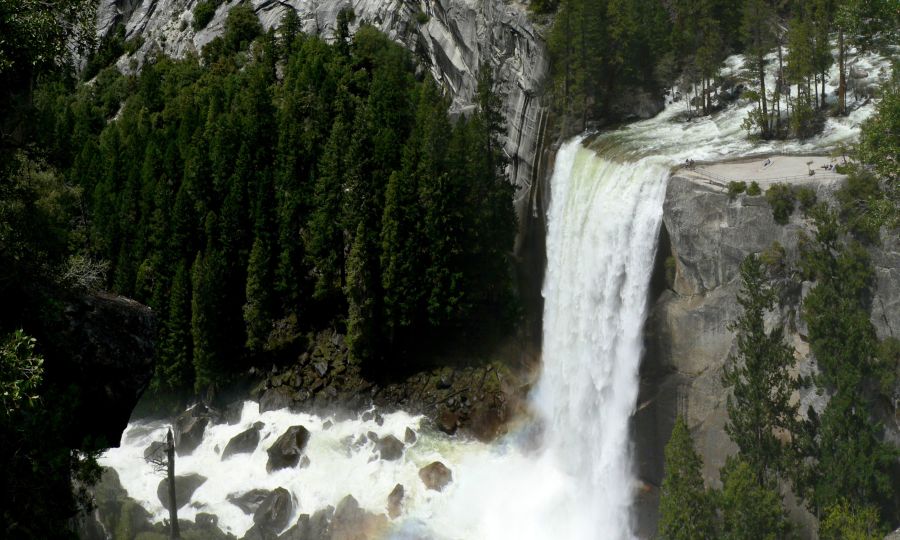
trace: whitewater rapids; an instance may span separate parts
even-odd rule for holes
[[[492,445],[452,438],[428,428],[422,417],[399,412],[384,415],[383,424],[361,418],[342,420],[284,410],[259,413],[257,403],[245,402],[239,423],[210,425],[200,446],[190,455],[176,459],[177,475],[196,473],[208,478],[179,511],[179,518],[191,520],[201,511],[218,515],[220,528],[240,538],[253,524],[253,519],[227,500],[228,495],[284,487],[294,496],[293,525],[298,517],[338,503],[345,495],[353,495],[365,510],[384,514],[388,495],[398,482],[406,488],[402,514],[390,523],[388,538],[458,540],[632,540],[635,528],[631,511],[635,486],[628,426],[636,404],[643,329],[666,183],[671,168],[687,159],[706,160],[770,152],[807,152],[829,150],[855,138],[860,123],[873,112],[871,103],[857,108],[847,118],[829,119],[821,136],[802,142],[751,143],[739,126],[749,106],[741,103],[713,116],[685,123],[675,120],[685,106],[674,102],[655,118],[591,138],[579,137],[561,145],[551,178],[548,223],[542,374],[530,400],[537,420],[524,432],[516,432]],[[144,448],[165,438],[167,423],[135,421],[124,431],[121,446],[107,451],[99,462],[116,470],[129,496],[137,500],[159,522],[168,517],[155,492],[162,477],[143,458]],[[291,425],[304,425],[312,434],[306,451],[310,466],[265,473],[266,449]],[[347,444],[370,431],[402,440],[407,427],[419,435],[396,462],[379,460],[374,442]],[[231,438],[257,422],[264,423],[256,450],[221,461],[220,453]],[[442,461],[452,470],[453,480],[442,492],[427,491],[418,476],[419,468],[434,461]],[[740,69],[740,57],[728,59],[725,71]],[[871,61],[873,73],[883,62]]]

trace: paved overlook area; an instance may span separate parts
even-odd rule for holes
[[[711,163],[697,163],[690,167],[684,166],[673,171],[673,175],[703,183],[723,186],[732,181],[757,182],[763,190],[774,183],[785,183],[805,185],[812,184],[830,184],[842,181],[846,176],[825,168],[843,163],[842,157],[800,155],[796,156],[778,154]]]

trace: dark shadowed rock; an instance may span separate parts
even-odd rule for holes
[[[161,441],[153,441],[144,451],[144,459],[150,461],[160,461],[166,459],[166,443]]]
[[[309,431],[303,426],[298,426],[291,427],[271,445],[267,451],[269,457],[266,466],[268,472],[282,468],[293,467],[297,465],[309,439],[310,435]]]
[[[260,437],[259,433],[264,425],[262,422],[256,422],[253,426],[233,437],[227,444],[221,456],[223,460],[234,454],[243,453],[250,453],[254,451],[259,443]]]
[[[420,469],[419,475],[427,489],[438,491],[442,491],[446,485],[452,481],[452,471],[439,461],[436,461]]]
[[[282,387],[277,388],[271,388],[265,391],[259,401],[259,409],[260,413],[268,411],[278,410],[286,408],[290,408],[293,404],[293,399],[290,394],[288,389]]]
[[[131,531],[135,534],[152,529],[151,515],[133,499],[129,498],[127,493],[120,483],[118,475],[114,469],[103,467],[99,482],[87,489],[93,497],[95,506],[93,511],[89,514],[80,514],[75,524],[78,536],[83,540],[108,540],[109,536],[108,532],[122,529]]]
[[[241,419],[243,410],[243,402],[239,401],[228,404],[223,408],[219,416],[219,420],[229,425],[234,425],[239,423]]]
[[[457,430],[459,423],[459,416],[458,414],[447,409],[444,409],[439,415],[436,421],[438,429],[446,434],[453,435]]]
[[[398,483],[388,496],[387,505],[388,514],[391,519],[396,519],[400,514],[402,510],[402,504],[405,493],[404,486]]]
[[[294,507],[293,499],[290,493],[283,488],[279,487],[270,493],[262,502],[254,514],[254,525],[264,532],[274,536],[276,535],[287,526]]]
[[[399,459],[403,455],[404,444],[402,442],[392,435],[385,436],[376,442],[376,448],[378,449],[381,459],[384,460],[391,461]]]
[[[92,420],[73,424],[70,433],[73,438],[71,445],[81,444],[86,435],[96,438],[97,447],[118,446],[130,416],[153,375],[156,317],[150,309],[132,300],[105,293],[82,293],[70,298],[61,299],[57,317],[49,317],[45,327],[35,327],[33,331],[48,362],[44,365],[48,375],[59,381],[67,381],[78,393],[67,418]]]
[[[205,530],[213,530],[218,528],[218,516],[208,513],[201,513],[196,514],[195,520],[195,524],[198,529]]]
[[[229,494],[226,498],[229,502],[241,509],[246,514],[254,514],[260,506],[266,499],[269,495],[270,491],[262,489],[254,489],[239,495],[235,494]]]
[[[483,403],[471,413],[468,425],[468,431],[478,439],[483,442],[490,442],[500,435],[506,424],[506,419],[503,413],[504,411],[501,407],[493,406]]]
[[[205,429],[209,422],[209,418],[206,414],[205,408],[198,406],[183,413],[176,419],[175,424],[174,437],[175,449],[178,455],[190,455],[202,441]]]
[[[334,512],[334,508],[329,506],[324,509],[317,511],[311,516],[307,514],[300,515],[295,525],[278,537],[278,540],[323,540],[331,538],[330,522]]]
[[[200,475],[194,474],[175,476],[175,482],[176,500],[178,508],[185,506],[190,500],[192,495],[207,479]],[[165,508],[169,507],[168,479],[163,478],[158,485],[157,492],[158,498]]]
[[[404,438],[404,442],[409,445],[410,445],[416,442],[417,438],[416,434],[411,428],[407,427],[405,431]]]
[[[362,509],[354,497],[348,495],[338,503],[331,521],[331,540],[365,540],[377,538],[387,529],[388,523],[386,516],[373,514]]]

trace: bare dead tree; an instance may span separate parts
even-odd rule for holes
[[[180,540],[180,533],[177,515],[177,509],[175,481],[175,454],[174,441],[171,429],[170,427],[167,434],[164,448],[165,452],[154,452],[144,459],[151,465],[156,473],[165,473],[167,477],[168,490],[169,496],[169,506],[170,540]]]

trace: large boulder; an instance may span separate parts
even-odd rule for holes
[[[414,444],[417,440],[417,436],[415,432],[409,427],[407,427],[404,434],[404,442],[409,445]]]
[[[253,518],[254,526],[262,532],[271,535],[276,535],[286,527],[293,511],[294,505],[293,499],[291,495],[286,489],[279,487],[270,493],[263,501],[255,512]]]
[[[268,473],[269,472],[283,468],[293,467],[298,464],[310,437],[310,432],[303,426],[300,425],[291,427],[272,444],[267,451],[268,457],[266,468]]]
[[[388,514],[391,519],[396,519],[400,514],[402,510],[402,503],[404,498],[405,492],[403,485],[398,483],[388,496],[387,505]]]
[[[210,420],[205,407],[197,406],[179,415],[175,422],[174,439],[176,453],[180,456],[185,455],[190,455],[199,446],[202,441],[206,426],[208,425]]]
[[[334,513],[334,508],[329,506],[316,512],[311,516],[307,514],[300,515],[295,525],[278,537],[278,540],[322,540],[331,538],[331,520]]]
[[[30,330],[41,345],[43,355],[49,360],[45,364],[46,376],[54,380],[68,382],[77,393],[67,417],[71,422],[71,429],[67,430],[72,447],[78,447],[87,437],[100,448],[118,446],[131,415],[153,375],[155,358],[156,315],[149,308],[127,298],[100,292],[86,292],[56,299],[60,302],[55,314]],[[88,418],[92,421],[77,421]]]
[[[376,441],[376,447],[382,460],[393,461],[399,459],[403,456],[404,444],[393,435],[389,435]]]
[[[256,422],[253,426],[233,437],[227,444],[222,453],[221,459],[224,460],[233,454],[244,453],[252,453],[258,445],[260,438],[260,431],[264,425],[262,422]]]
[[[78,538],[85,540],[108,540],[109,536],[108,531],[123,530],[136,534],[140,532],[152,530],[151,515],[133,499],[128,496],[126,490],[121,486],[118,475],[114,469],[105,467],[101,471],[100,481],[87,489],[93,497],[95,506],[90,513],[83,513],[78,516],[75,525]]]
[[[154,441],[143,451],[144,459],[148,461],[163,461],[167,459],[166,450],[166,443],[162,441]]]
[[[270,494],[270,490],[260,489],[253,489],[241,494],[231,494],[227,495],[226,499],[239,508],[246,514],[253,515]]]
[[[364,540],[380,538],[388,526],[388,519],[382,514],[376,515],[361,508],[355,498],[348,495],[337,504],[331,523],[331,540]]]
[[[449,435],[455,434],[459,425],[459,414],[448,409],[445,409],[441,411],[436,420],[436,424],[439,430]]]
[[[259,401],[259,412],[262,413],[268,411],[278,410],[293,407],[293,399],[289,393],[288,387],[283,387],[270,388],[264,392]]]
[[[190,500],[193,494],[207,479],[201,475],[195,474],[175,476],[175,491],[177,507],[180,508],[186,505]],[[159,482],[157,490],[157,495],[160,501],[165,508],[169,508],[169,494],[168,479],[164,478]]]
[[[452,471],[439,461],[436,461],[420,469],[419,476],[427,489],[438,491],[442,491],[452,480]]]

